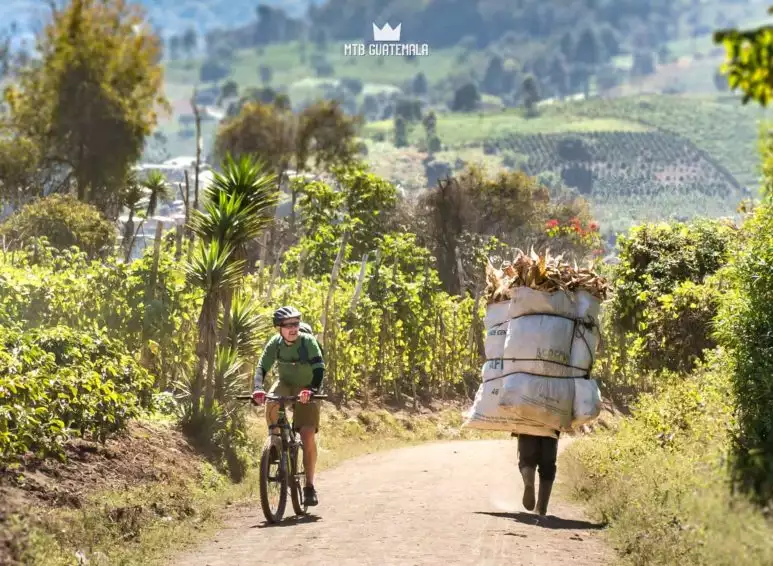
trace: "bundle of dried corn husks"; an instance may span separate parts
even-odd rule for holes
[[[486,269],[487,285],[485,291],[488,304],[509,300],[511,296],[510,289],[521,286],[525,286],[536,290],[549,292],[560,290],[572,292],[583,289],[602,301],[606,299],[609,286],[607,280],[587,268],[579,268],[576,264],[572,266],[561,261],[561,256],[551,258],[548,250],[543,257],[532,251],[528,255],[520,251],[512,262],[504,262],[501,269],[497,269],[488,262]]]

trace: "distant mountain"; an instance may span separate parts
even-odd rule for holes
[[[309,3],[319,4],[321,0],[134,0],[145,7],[153,25],[161,30],[163,35],[181,33],[191,26],[200,32],[218,28],[225,28],[243,26],[245,22],[256,18],[256,8],[260,3],[276,8],[282,7],[289,16],[298,17],[305,16]],[[0,28],[8,27],[11,22],[16,22],[20,35],[33,34],[48,18],[49,12],[48,3],[43,0],[0,0]]]

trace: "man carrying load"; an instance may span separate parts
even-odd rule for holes
[[[522,502],[524,507],[530,511],[534,511],[536,502],[537,513],[542,516],[546,515],[557,468],[556,464],[557,456],[559,431],[555,431],[557,437],[543,436],[537,436],[526,434],[511,435],[518,437],[519,467],[523,479],[524,487]],[[540,480],[538,496],[535,503],[535,481],[538,470]]]

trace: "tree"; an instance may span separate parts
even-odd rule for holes
[[[574,41],[570,32],[565,32],[561,39],[560,44],[560,50],[562,54],[566,61],[573,61],[575,53]]]
[[[576,48],[575,60],[586,67],[588,74],[585,83],[585,93],[586,99],[589,95],[590,83],[590,78],[595,72],[597,66],[601,61],[600,45],[596,34],[594,30],[590,28],[586,28],[581,35],[577,43]]]
[[[229,67],[220,60],[213,58],[208,58],[202,63],[199,78],[201,82],[217,82],[229,76],[230,71]]]
[[[610,25],[605,25],[600,29],[599,38],[600,42],[603,47],[604,53],[607,57],[613,57],[620,54],[620,40],[616,31]]]
[[[504,61],[502,57],[498,55],[494,55],[490,59],[483,78],[482,85],[483,91],[489,94],[496,95],[502,94],[503,88]]]
[[[754,100],[763,106],[767,106],[773,92],[773,27],[769,25],[750,30],[726,29],[717,31],[714,35],[714,42],[723,44],[727,53],[726,60],[721,69],[722,73],[727,75],[729,87],[733,91],[740,89],[743,93],[742,103],[747,104],[750,100]],[[768,10],[768,14],[773,14],[773,7]]]
[[[535,116],[537,113],[537,104],[540,100],[540,96],[539,87],[536,80],[533,75],[528,75],[524,80],[522,86],[524,105],[528,116]]]
[[[180,55],[181,45],[182,42],[180,37],[176,35],[172,35],[169,39],[167,43],[169,51],[169,57],[173,60],[178,59]]]
[[[409,144],[407,122],[403,116],[395,114],[394,121],[394,143],[395,147],[407,147]]]
[[[438,270],[447,292],[459,294],[458,262],[464,253],[465,241],[474,248],[492,236],[502,241],[515,245],[526,237],[537,233],[543,225],[549,211],[549,191],[523,172],[502,172],[490,178],[480,166],[470,166],[459,174],[439,182],[438,187],[427,192],[421,199],[420,206],[429,223],[427,232],[428,246],[434,250],[438,263]],[[471,266],[470,272],[480,271],[480,265]],[[477,255],[468,250],[467,255],[472,261]]]
[[[58,249],[65,250],[75,245],[92,258],[108,256],[112,251],[116,240],[115,225],[93,206],[82,202],[69,195],[54,194],[28,203],[13,214],[0,225],[0,236],[5,238],[7,244],[14,248],[24,246],[31,238],[46,237],[51,245]]]
[[[474,83],[468,82],[455,91],[451,109],[456,112],[470,112],[476,110],[480,103],[480,95],[478,90]]]
[[[651,51],[646,51],[642,52],[638,52],[634,54],[633,63],[631,71],[632,76],[646,76],[655,72],[655,57]]]
[[[552,85],[555,89],[559,97],[563,99],[569,92],[569,74],[564,59],[560,56],[557,55],[553,60],[549,70],[549,78]]]
[[[237,97],[239,90],[238,84],[232,79],[227,81],[222,85],[220,95],[220,100],[222,101],[231,98]]]
[[[237,115],[227,120],[219,129],[215,142],[215,155],[221,159],[230,154],[236,157],[247,155],[256,155],[270,166],[276,174],[278,184],[282,184],[286,172],[293,163],[297,171],[307,171],[312,159],[313,166],[320,169],[329,169],[334,165],[353,163],[359,151],[359,146],[356,139],[362,120],[361,116],[347,116],[336,101],[320,101],[306,108],[299,114],[292,113],[291,107],[248,101]],[[295,204],[297,193],[291,184],[292,207],[291,212],[291,231],[295,222]]]
[[[273,76],[273,72],[270,66],[266,65],[260,65],[259,69],[260,77],[261,81],[264,86],[268,86],[271,82]]]
[[[226,402],[225,372],[216,372],[217,354],[228,348],[231,306],[234,295],[245,272],[245,247],[259,235],[271,222],[278,195],[272,174],[266,172],[260,164],[246,157],[238,161],[227,158],[223,164],[223,173],[215,175],[212,185],[207,189],[204,211],[195,210],[191,223],[194,231],[200,239],[195,252],[184,268],[189,282],[202,291],[204,296],[198,322],[197,365],[191,390],[193,426],[201,426],[201,418],[211,417],[215,401]],[[222,311],[222,324],[217,328]]]
[[[426,77],[424,73],[420,71],[415,76],[412,83],[412,88],[413,94],[421,96],[428,94],[428,83]]]
[[[190,26],[184,33],[181,39],[181,45],[183,49],[190,58],[196,49],[198,45],[198,35],[195,29]]]
[[[431,111],[425,115],[422,121],[428,138],[436,135],[437,117],[434,111]]]
[[[40,148],[42,166],[59,173],[60,187],[74,180],[79,200],[95,204],[112,218],[118,215],[119,194],[129,166],[140,157],[146,138],[156,125],[158,106],[168,107],[162,92],[161,50],[159,38],[146,31],[142,10],[118,0],[74,0],[64,9],[53,13],[52,21],[46,26],[38,40],[40,57],[21,70],[16,85],[8,88],[4,96],[9,108],[9,123],[15,135],[31,140]]]

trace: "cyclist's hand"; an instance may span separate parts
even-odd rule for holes
[[[257,405],[263,405],[266,397],[266,393],[261,389],[255,389],[252,394],[252,398],[253,402]]]
[[[305,404],[309,402],[313,393],[310,389],[305,389],[300,392],[299,397],[300,402]]]

